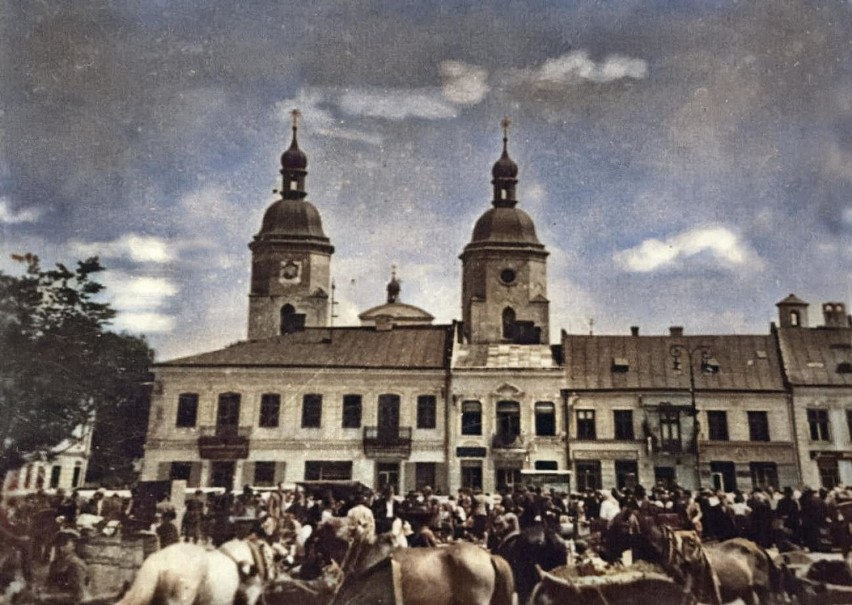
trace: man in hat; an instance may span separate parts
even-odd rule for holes
[[[44,590],[39,596],[39,603],[54,605],[71,605],[80,603],[88,598],[87,584],[89,579],[86,564],[76,555],[76,546],[80,536],[75,530],[63,529],[57,535],[55,542],[55,559],[51,562],[46,579]]]

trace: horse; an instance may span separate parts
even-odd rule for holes
[[[574,603],[578,605],[646,605],[651,602],[657,605],[683,605],[690,602],[692,596],[684,592],[683,587],[667,575],[655,572],[626,570],[614,575],[581,577],[573,580],[569,577],[569,568],[562,567],[549,572],[539,569],[540,578],[526,603],[530,605],[568,605]]]
[[[143,563],[131,587],[117,605],[148,605],[153,603],[169,605],[235,605],[255,605],[261,597],[273,571],[266,563],[257,546],[243,540],[232,540],[224,544],[217,550],[208,550],[196,544],[188,543],[176,543],[152,554]]]
[[[503,542],[498,545],[494,552],[505,559],[509,564],[512,570],[516,589],[520,603],[526,603],[527,599],[540,578],[537,568],[547,571],[568,564],[568,545],[553,529],[538,525],[534,525],[519,532],[510,534]]]
[[[741,598],[746,605],[756,605],[769,602],[770,598],[780,596],[784,591],[784,574],[762,547],[751,541],[743,538],[735,538],[717,543],[702,544],[699,535],[693,530],[670,531],[672,547],[670,565],[687,577],[687,583],[700,601],[715,604],[728,603]]]
[[[400,547],[401,524],[395,522],[393,530],[374,539],[365,537],[354,540],[343,566],[345,574],[343,582],[330,605],[366,605],[403,603],[410,605],[513,605],[514,585],[512,571],[505,559],[473,544],[463,542],[443,547],[409,549]]]

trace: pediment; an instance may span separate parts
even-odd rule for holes
[[[514,385],[510,383],[504,383],[494,391],[495,395],[501,398],[518,398],[522,396],[523,392],[519,388]]]

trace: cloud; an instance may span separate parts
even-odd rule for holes
[[[647,77],[648,73],[647,61],[616,54],[610,55],[598,62],[594,61],[585,50],[578,50],[547,60],[538,67],[521,70],[514,75],[521,82],[543,89],[560,89],[586,81],[601,84],[608,83],[627,78],[640,80]]]
[[[155,333],[167,333],[172,331],[175,326],[175,318],[164,314],[148,312],[120,312],[113,322],[113,327],[119,330],[126,330],[132,332],[148,334]]]
[[[625,270],[631,272],[645,273],[667,268],[682,260],[704,253],[709,255],[724,266],[744,266],[757,260],[756,254],[745,245],[736,234],[724,227],[718,226],[691,229],[662,241],[654,238],[645,240],[638,246],[615,253],[614,261]]]
[[[488,77],[488,71],[481,67],[454,60],[442,61],[439,67],[442,80],[442,91],[445,98],[451,102],[463,105],[474,105],[482,101],[491,88],[487,85]]]
[[[341,110],[351,115],[379,118],[395,121],[411,118],[430,119],[442,119],[455,118],[458,114],[457,108],[443,98],[440,91],[432,88],[400,89],[361,88],[345,90],[340,96],[338,103]]]
[[[345,120],[337,119],[327,107],[333,100],[336,95],[335,91],[312,87],[301,89],[297,96],[276,103],[275,111],[281,122],[289,123],[291,119],[290,112],[297,107],[300,111],[311,133],[324,137],[360,142],[375,146],[380,146],[384,140],[380,134],[360,130],[347,125]]]
[[[140,235],[130,233],[109,242],[90,242],[70,241],[69,245],[75,254],[86,256],[98,256],[104,258],[127,258],[136,263],[166,263],[171,261],[175,258],[170,245],[166,240],[158,237]]]
[[[168,298],[177,294],[180,289],[168,278],[145,276],[133,276],[125,273],[109,271],[104,274],[102,281],[107,288],[107,292],[112,294],[112,303],[118,310],[143,310],[156,309],[162,306]]]
[[[0,224],[8,224],[31,223],[36,222],[43,214],[43,210],[32,208],[25,208],[17,210],[12,209],[12,205],[8,199],[4,197],[0,197]]]

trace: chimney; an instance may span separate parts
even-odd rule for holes
[[[824,326],[828,328],[841,328],[846,327],[847,320],[845,304],[841,302],[827,302],[822,305],[824,320]]]
[[[672,337],[682,337],[683,335],[683,330],[684,330],[683,326],[670,326],[669,330],[671,338]]]
[[[631,335],[635,337],[639,336],[640,328],[639,326],[631,326],[630,329]]]

